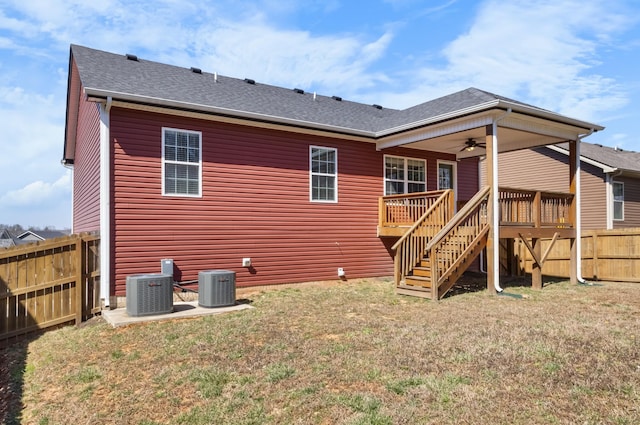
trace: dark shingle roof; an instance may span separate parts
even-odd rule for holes
[[[315,101],[313,93],[299,94],[293,90],[260,83],[250,84],[243,79],[234,78],[218,75],[216,79],[212,73],[194,73],[190,69],[139,59],[138,61],[128,60],[125,55],[119,55],[73,45],[71,50],[79,71],[82,84],[86,89],[97,89],[116,93],[129,94],[148,98],[151,104],[155,100],[168,100],[185,104],[219,108],[228,110],[231,115],[233,111],[248,112],[270,116],[282,117],[304,122],[323,123],[340,127],[358,129],[366,131],[376,131],[380,125],[380,120],[399,112],[388,108],[378,109],[372,106],[344,100],[339,101],[327,96],[317,95]]]
[[[18,239],[23,239],[31,235],[35,236],[44,240],[67,236],[67,234],[61,231],[53,230],[28,230],[18,235]]]
[[[640,172],[640,153],[633,151],[629,151],[605,146],[598,144],[593,144],[585,142],[581,142],[580,153],[583,158],[587,158],[612,168],[636,172]],[[569,148],[567,143],[557,145],[567,151]]]
[[[7,229],[2,229],[0,232],[0,248],[5,248],[23,244],[27,243],[12,235],[12,233]]]
[[[86,91],[96,96],[100,94],[126,97],[152,104],[171,104],[177,107],[200,109],[214,108],[217,112],[232,115],[252,114],[268,121],[272,118],[289,120],[299,125],[305,124],[336,127],[370,134],[400,127],[470,108],[480,107],[501,101],[520,106],[545,111],[526,104],[474,88],[468,89],[402,110],[383,108],[345,100],[339,101],[331,97],[307,93],[301,94],[290,88],[284,88],[260,83],[250,84],[243,79],[220,76],[204,72],[198,73],[186,68],[141,59],[129,60],[126,55],[119,55],[72,44],[71,53],[79,71],[81,82]]]

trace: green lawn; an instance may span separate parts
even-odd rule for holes
[[[458,294],[437,302],[395,295],[389,279],[368,279],[353,282],[244,293],[256,309],[202,318],[139,325],[113,329],[97,318],[81,328],[67,327],[15,345],[2,352],[4,383],[2,387],[4,423],[45,424],[576,424],[640,424],[640,284],[608,283],[596,286],[574,286],[566,282],[553,283],[536,292],[514,280],[506,290],[511,296],[488,296],[484,291]]]

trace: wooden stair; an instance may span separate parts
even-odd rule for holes
[[[431,262],[428,255],[425,255],[423,259],[420,261],[397,287],[396,292],[403,295],[408,295],[432,299],[432,277]],[[454,286],[457,281],[468,268],[486,245],[488,236],[484,235],[469,249],[456,267],[451,272],[447,278],[439,286],[436,300],[441,298]],[[456,245],[464,241],[448,241],[449,244],[455,243]]]
[[[433,237],[417,235],[418,225],[425,226],[422,222],[412,226],[412,233],[405,235],[396,244],[396,292],[402,294],[437,300],[441,298],[450,290],[487,244],[489,228],[487,221],[487,207],[489,188],[485,187],[456,214]],[[429,218],[425,216],[421,219],[425,221]]]

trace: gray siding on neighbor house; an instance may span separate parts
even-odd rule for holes
[[[570,182],[568,156],[545,147],[540,148],[502,153],[499,156],[499,185],[509,187],[546,191],[569,192]],[[606,228],[606,190],[604,174],[601,169],[582,161],[581,166],[581,183],[582,225],[583,229],[601,229]],[[482,161],[481,170],[482,184],[486,184],[486,162]]]
[[[613,227],[616,228],[640,227],[640,179],[636,179],[631,177],[615,177],[613,181],[624,183],[624,221],[613,221]]]

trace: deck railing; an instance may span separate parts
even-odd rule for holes
[[[423,192],[408,194],[390,195],[379,198],[379,224],[380,228],[387,227],[412,226],[419,218],[423,216],[432,205],[439,199],[441,195],[448,191],[440,190],[438,191]]]
[[[438,191],[440,194],[436,199],[429,198],[429,206],[419,218],[403,236],[393,245],[392,250],[396,251],[394,263],[394,273],[396,283],[401,281],[425,255],[425,249],[430,239],[436,234],[450,221],[454,214],[454,194],[452,190]]]
[[[439,299],[448,288],[441,291],[440,287],[449,277],[465,260],[470,251],[478,244],[481,238],[485,236],[489,229],[488,220],[488,201],[491,187],[487,186],[480,191],[431,239],[426,247],[430,263],[432,299]]]
[[[575,226],[570,217],[570,209],[574,195],[568,193],[541,191],[536,191],[520,189],[499,187],[499,192],[500,214],[500,225],[513,225],[527,227],[547,227],[570,228]]]

